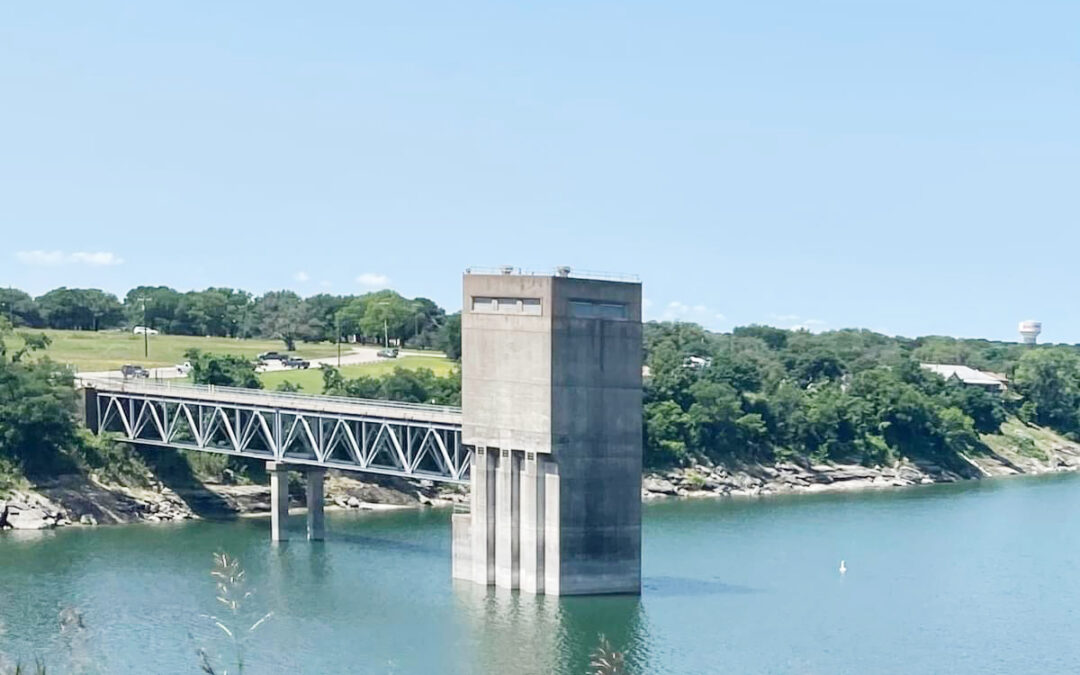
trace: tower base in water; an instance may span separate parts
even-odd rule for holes
[[[506,274],[465,275],[462,323],[462,375],[463,443],[472,446],[470,513],[453,516],[453,577],[478,583],[550,595],[640,593],[641,535],[642,402],[640,284],[573,277],[565,270],[556,277]]]

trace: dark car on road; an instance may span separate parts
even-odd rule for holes
[[[260,361],[278,360],[282,361],[288,358],[288,355],[284,354],[274,351],[270,351],[259,354],[256,358]]]
[[[398,348],[387,348],[378,351],[376,356],[383,358],[398,358]]]
[[[291,356],[283,359],[282,362],[285,367],[303,369],[309,368],[310,362],[299,357]]]
[[[150,374],[146,368],[138,365],[126,364],[121,367],[121,372],[124,378],[149,378]]]

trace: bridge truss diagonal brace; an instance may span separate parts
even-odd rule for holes
[[[132,392],[96,391],[98,434],[114,434],[119,440],[146,445],[235,455],[286,463],[456,483],[468,483],[472,452],[461,443],[461,425],[424,421],[413,414],[409,419],[391,419],[367,415],[250,405]],[[334,452],[337,446],[344,446],[346,452]]]

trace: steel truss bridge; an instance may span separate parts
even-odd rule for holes
[[[349,398],[281,393],[225,387],[146,382],[131,380],[82,378],[79,383],[85,392],[86,418],[91,429],[100,435],[108,433],[135,444],[220,453],[286,463],[456,483],[469,482],[470,451],[461,444],[461,413],[460,408]]]

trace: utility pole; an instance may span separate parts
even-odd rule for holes
[[[384,311],[384,347],[388,349],[389,348],[388,333],[388,318]],[[373,304],[372,306],[389,306],[391,303],[387,301],[381,301]]]
[[[142,306],[142,326],[144,338],[144,359],[148,359],[148,330],[146,308],[147,296],[139,296]]]
[[[340,370],[341,364],[341,340],[342,342],[340,312],[335,314],[336,324],[337,346],[337,366]]]

